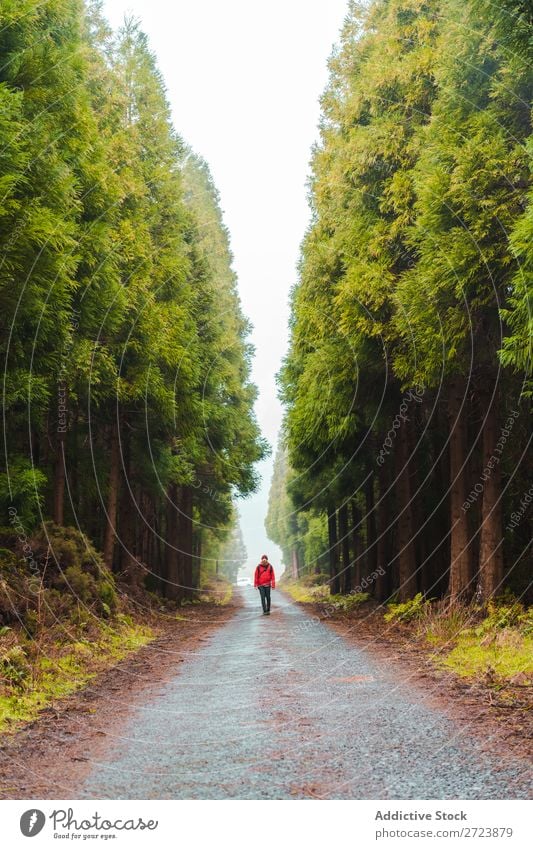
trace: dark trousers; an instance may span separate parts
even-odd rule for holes
[[[263,611],[265,613],[270,611],[271,599],[271,586],[259,586],[259,589]]]

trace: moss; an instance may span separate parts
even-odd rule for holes
[[[473,605],[456,605],[452,608],[435,605],[426,609],[423,616],[416,621],[417,635],[425,640],[431,647],[440,650],[431,657],[437,666],[451,670],[461,677],[475,680],[483,677],[486,683],[502,686],[517,677],[533,677],[533,612],[531,608],[526,610],[521,603],[507,597],[489,602],[486,609]]]
[[[418,593],[415,597],[403,603],[389,604],[387,613],[383,615],[386,622],[393,621],[406,623],[423,617],[428,611],[430,604],[429,600],[425,599],[422,593]]]
[[[298,603],[316,603],[330,601],[331,598],[329,584],[321,584],[310,586],[307,582],[290,580],[284,580],[282,584],[282,589],[286,592]]]
[[[348,612],[370,600],[370,593],[350,593],[346,595],[335,594],[330,596],[330,604],[336,609],[340,611]]]
[[[488,675],[502,682],[507,681],[519,675],[533,676],[533,636],[521,634],[517,631],[508,629],[483,641],[475,633],[467,632],[459,635],[456,646],[443,658],[436,659],[438,664],[450,669],[463,678],[474,678],[483,675]]]
[[[218,606],[225,606],[229,604],[233,597],[233,586],[227,579],[220,576],[210,576],[208,580],[204,583],[205,590],[198,599],[184,602],[185,603],[197,604],[202,602],[207,603],[212,603]]]
[[[20,723],[35,719],[40,710],[82,688],[101,671],[113,665],[131,652],[137,650],[151,641],[155,636],[151,629],[145,626],[119,622],[114,626],[100,623],[94,640],[80,640],[71,643],[48,646],[47,653],[39,656],[36,661],[30,686],[29,666],[25,660],[27,674],[16,688],[14,682],[7,682],[6,692],[0,695],[0,731],[15,730]]]
[[[20,645],[14,645],[7,649],[0,657],[0,676],[6,684],[16,688],[23,687],[31,673],[31,669],[26,652]]]

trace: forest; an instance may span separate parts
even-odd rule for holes
[[[130,18],[116,35],[109,30],[96,3],[66,0],[43,3],[27,0],[2,4],[0,49],[3,59],[0,84],[2,132],[0,238],[2,245],[0,276],[3,375],[4,467],[0,481],[3,550],[24,554],[27,575],[39,576],[51,539],[61,549],[63,527],[77,528],[102,555],[104,567],[133,581],[139,579],[171,600],[191,599],[201,585],[200,569],[212,573],[236,522],[235,497],[252,492],[257,482],[253,466],[267,451],[254,417],[255,388],[250,381],[249,324],[241,312],[227,233],[221,219],[218,195],[207,166],[173,129],[163,81],[140,25]],[[71,563],[70,583],[84,583],[75,563]]]
[[[506,593],[531,603],[532,530],[531,449],[533,245],[532,31],[533,11],[529,3],[508,1],[494,17],[492,3],[445,0],[435,2],[392,0],[369,5],[351,3],[339,44],[330,61],[330,81],[322,99],[321,137],[313,152],[310,191],[312,219],[301,248],[299,280],[291,295],[290,349],[277,378],[286,413],[277,451],[266,524],[271,538],[281,546],[293,576],[327,581],[332,594],[360,593],[367,587],[374,600],[406,602],[419,596],[482,604]]]
[[[139,0],[145,21],[128,15],[113,29],[104,13],[122,11],[121,0],[0,0],[0,295],[3,453],[0,481],[0,800],[336,799],[531,799],[533,656],[532,511],[533,291],[533,7],[530,0],[348,0],[338,21],[332,2],[217,3],[170,3]],[[212,168],[182,133],[196,126],[209,154]],[[278,351],[282,334],[280,290],[289,308],[288,347]],[[294,240],[289,225],[307,195],[310,207]],[[307,186],[293,163],[311,150]],[[38,812],[27,809],[19,828],[28,837]],[[191,119],[175,91],[194,93]],[[279,355],[266,374],[263,344]],[[187,835],[181,809],[168,822]],[[190,75],[178,71],[185,40]],[[195,818],[195,840],[213,820]],[[304,129],[309,114],[315,115],[314,137]],[[276,433],[271,482],[266,471]],[[341,30],[326,67],[330,38]]]

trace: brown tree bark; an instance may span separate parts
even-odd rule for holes
[[[338,563],[338,549],[337,520],[336,511],[333,507],[328,512],[328,529],[329,551],[330,581],[330,590],[331,594],[338,594],[340,590]]]
[[[365,515],[366,525],[366,541],[365,564],[366,576],[377,570],[377,539],[376,518],[374,488],[374,475],[372,471],[367,477],[365,484],[365,507],[366,511]]]
[[[482,394],[482,409],[484,414],[483,435],[483,477],[482,511],[480,535],[479,570],[479,585],[482,600],[486,601],[501,590],[504,569],[503,554],[503,526],[500,457],[497,448],[497,444],[500,437],[498,409],[498,395],[495,391],[493,398],[489,386]]]
[[[339,529],[340,543],[342,554],[342,572],[341,589],[344,594],[350,593],[352,584],[351,577],[350,543],[348,514],[348,503],[344,502],[339,509],[338,513],[339,517]]]
[[[183,589],[182,587],[183,597],[188,599],[194,597],[193,578],[193,491],[191,487],[181,487],[180,492],[179,531],[181,570]]]
[[[374,595],[377,601],[383,601],[387,596],[389,561],[390,511],[389,474],[386,467],[381,465],[378,472],[378,502],[376,506],[377,520],[377,569],[378,575],[374,587]]]
[[[108,493],[106,509],[107,514],[104,535],[103,553],[105,565],[110,569],[113,568],[114,553],[116,534],[118,493],[120,476],[120,466],[118,424],[115,420],[111,428],[110,457],[110,468],[108,486]]]
[[[120,559],[121,569],[132,576],[137,572],[136,567],[138,562],[137,554],[140,549],[136,535],[137,504],[133,490],[134,484],[132,472],[130,442],[126,433],[123,442],[123,461],[125,474],[122,483],[120,495],[119,515],[120,521]]]
[[[403,421],[398,429],[395,449],[397,510],[399,599],[403,601],[413,598],[417,591],[416,562],[409,468],[409,456],[408,421]]]
[[[53,518],[56,525],[64,525],[64,501],[66,470],[66,441],[68,425],[68,391],[63,380],[61,383],[61,394],[59,402],[58,419],[56,435],[56,456],[54,480],[54,499]]]
[[[297,580],[299,576],[299,558],[297,546],[293,546],[291,553],[291,573],[293,579]]]
[[[361,520],[361,511],[355,500],[352,500],[351,507],[351,515],[352,527],[351,531],[352,545],[352,553],[354,565],[353,568],[353,586],[356,587],[360,585],[362,577],[362,565],[364,561],[363,554],[363,548],[360,534]]]
[[[181,599],[183,595],[180,564],[180,549],[178,489],[177,484],[171,484],[169,488],[166,509],[165,563],[163,587],[165,597],[177,601]]]
[[[473,573],[467,514],[462,508],[467,496],[467,476],[466,471],[467,449],[466,391],[464,380],[455,380],[450,384],[448,405],[449,425],[450,493],[450,563],[449,596],[452,603],[467,599],[471,592],[471,584]]]

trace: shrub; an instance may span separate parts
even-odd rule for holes
[[[336,609],[347,612],[366,602],[370,599],[370,593],[351,593],[346,595],[335,595],[330,598],[332,604]]]
[[[510,604],[504,604],[498,603],[498,600],[489,601],[487,609],[489,613],[479,626],[474,631],[479,637],[490,633],[490,632],[512,627],[518,627],[525,614],[523,605],[519,602],[515,601]]]
[[[531,607],[518,617],[518,625],[521,631],[527,636],[533,635],[533,607]]]
[[[19,688],[23,687],[31,672],[31,668],[23,648],[19,645],[14,645],[0,656],[0,675],[8,685]]]
[[[310,587],[318,585],[322,585],[326,584],[328,580],[328,576],[324,573],[310,573],[301,577],[299,580],[302,585]]]
[[[108,607],[111,612],[117,608],[118,600],[116,591],[112,583],[105,580],[99,584],[98,593],[102,603]]]
[[[97,587],[94,578],[89,574],[83,571],[79,565],[70,565],[64,571],[61,579],[64,583],[66,588],[75,595],[75,597],[84,603],[88,603],[96,598],[97,594]]]
[[[0,624],[5,625],[16,623],[23,619],[35,598],[29,590],[29,581],[31,576],[28,571],[25,561],[12,552],[2,549],[0,553]]]
[[[329,601],[331,597],[329,584],[322,584],[313,586],[308,590],[307,595],[311,602],[316,602]]]
[[[455,642],[459,635],[470,628],[475,617],[480,615],[478,611],[468,606],[458,604],[451,607],[437,603],[435,607],[428,607],[424,619],[421,623],[421,631],[429,642],[438,644]]]
[[[39,566],[48,590],[53,590],[66,596],[70,602],[66,606],[66,612],[77,601],[92,608],[95,613],[110,616],[119,607],[113,574],[105,567],[101,556],[84,534],[74,528],[57,526],[53,523],[47,521],[30,540],[34,558]],[[70,613],[72,621],[81,624],[85,621],[78,610]]]
[[[403,603],[391,604],[388,605],[388,611],[384,616],[385,622],[394,621],[406,623],[423,617],[427,612],[430,605],[430,601],[425,599],[422,593],[418,593],[414,598]]]

